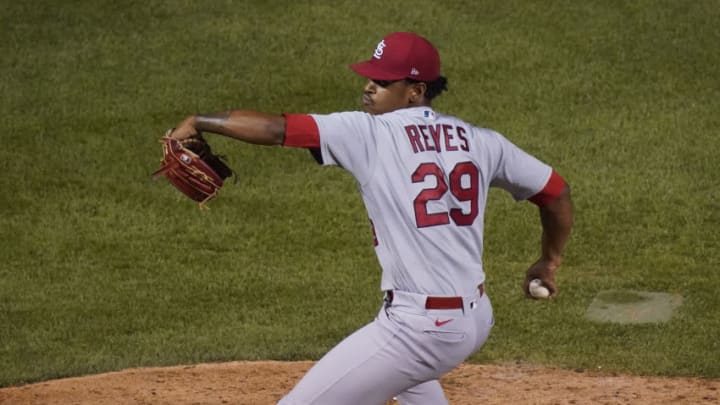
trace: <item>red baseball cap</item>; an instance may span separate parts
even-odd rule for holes
[[[350,65],[351,69],[357,73],[370,79],[385,80],[398,80],[407,78],[422,81],[435,81],[440,75],[440,60],[438,52],[428,40],[414,33],[408,32],[395,32],[385,37],[377,46],[370,60]]]

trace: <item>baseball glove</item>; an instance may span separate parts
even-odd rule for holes
[[[207,203],[215,197],[222,186],[225,179],[233,175],[233,172],[218,155],[213,154],[210,146],[200,134],[183,140],[178,140],[171,137],[172,128],[161,139],[163,146],[163,158],[161,162],[161,168],[151,175],[155,177],[164,175],[172,185],[192,200],[199,202],[201,208],[205,208]]]

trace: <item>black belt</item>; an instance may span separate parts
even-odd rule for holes
[[[452,297],[445,297],[429,296],[426,298],[425,307],[427,309],[461,309],[464,307],[463,298],[458,296]],[[392,290],[387,290],[385,299],[388,304],[392,303],[394,294]],[[481,298],[484,293],[484,284],[478,285],[479,294]]]

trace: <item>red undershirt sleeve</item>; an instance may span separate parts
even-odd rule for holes
[[[282,146],[290,147],[309,148],[320,148],[319,130],[316,122],[310,115],[304,114],[293,114],[285,113],[282,115],[286,118],[285,138]]]
[[[528,199],[528,200],[539,206],[544,206],[550,204],[561,195],[565,185],[565,181],[558,173],[553,170],[549,179],[544,188],[536,194]]]

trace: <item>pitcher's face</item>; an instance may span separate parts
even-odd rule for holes
[[[416,97],[414,84],[406,82],[405,80],[390,81],[374,80],[370,79],[364,87],[362,99],[364,110],[371,114],[377,115],[412,106]]]

